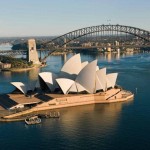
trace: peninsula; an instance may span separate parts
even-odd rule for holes
[[[9,101],[13,101],[12,105],[7,109],[13,110],[18,108],[23,111],[12,114],[3,116],[3,118],[7,119],[16,118],[30,114],[38,111],[54,109],[75,106],[91,104],[104,103],[120,102],[130,100],[134,98],[134,94],[128,91],[124,90],[118,86],[116,84],[118,73],[114,73],[106,74],[106,68],[99,68],[97,65],[97,60],[90,62],[84,61],[86,62],[81,62],[80,54],[76,54],[67,61],[64,65],[61,70],[57,75],[51,72],[43,72],[39,73],[37,83],[34,85],[28,85],[24,83],[20,82],[11,82],[12,85],[16,87],[15,93],[9,94],[7,96],[1,95],[0,99],[9,98]],[[26,111],[22,109],[28,107],[26,106],[30,106]],[[15,94],[19,92],[21,94]]]

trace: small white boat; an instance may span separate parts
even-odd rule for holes
[[[34,117],[29,117],[25,119],[25,123],[29,125],[37,124],[41,123],[41,119],[37,116],[32,116]]]

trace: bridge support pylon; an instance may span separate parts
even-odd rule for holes
[[[37,50],[36,49],[36,44],[35,39],[29,39],[28,42],[28,54],[27,58],[28,62],[33,62],[33,64],[40,64],[40,63]]]
[[[63,47],[64,47],[64,50],[66,50],[67,45],[65,43]],[[64,43],[68,42],[67,41],[65,37],[64,39]]]

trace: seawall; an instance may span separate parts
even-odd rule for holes
[[[20,112],[6,116],[3,117],[6,119],[15,118],[29,114],[35,112],[44,110],[48,110],[61,108],[77,106],[83,105],[103,103],[103,104],[108,103],[121,102],[129,100],[131,100],[134,98],[134,94],[133,94],[130,92],[118,89],[112,89],[108,91],[100,93],[92,94],[79,95],[71,96],[65,95],[67,96],[55,98],[46,102],[44,102],[41,104],[37,104],[37,106],[33,107],[30,109]]]

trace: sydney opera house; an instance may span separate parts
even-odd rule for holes
[[[100,68],[97,65],[97,60],[90,62],[84,61],[86,62],[81,62],[80,54],[76,54],[67,61],[63,66],[58,74],[55,74],[51,72],[43,72],[39,73],[37,82],[35,85],[29,86],[21,82],[10,82],[18,90],[25,95],[24,97],[25,101],[20,103],[18,99],[17,104],[11,108],[16,108],[18,105],[23,107],[27,104],[31,104],[35,103],[34,107],[31,108],[31,112],[38,110],[42,110],[59,108],[66,107],[82,105],[98,103],[106,103],[124,101],[133,98],[133,94],[118,87],[116,84],[118,73],[114,73],[106,74],[106,68]],[[37,97],[39,91],[43,93],[41,97],[47,96],[47,100],[43,101]],[[27,97],[30,90],[32,94],[31,98]]]
[[[13,85],[24,94],[28,93],[27,92],[27,91],[34,90],[37,88],[41,89],[42,91],[46,91],[51,93],[62,92],[63,94],[78,93],[87,93],[92,94],[96,93],[100,91],[106,91],[111,88],[114,88],[116,84],[116,81],[118,73],[116,73],[106,74],[106,68],[99,69],[97,65],[97,60],[95,60],[89,63],[90,62],[81,62],[80,54],[76,54],[78,55],[75,55],[66,62],[62,68],[58,75],[55,74],[51,72],[43,72],[39,73],[39,78],[35,86],[34,85],[30,86],[26,85],[21,82],[11,82],[12,86]]]

